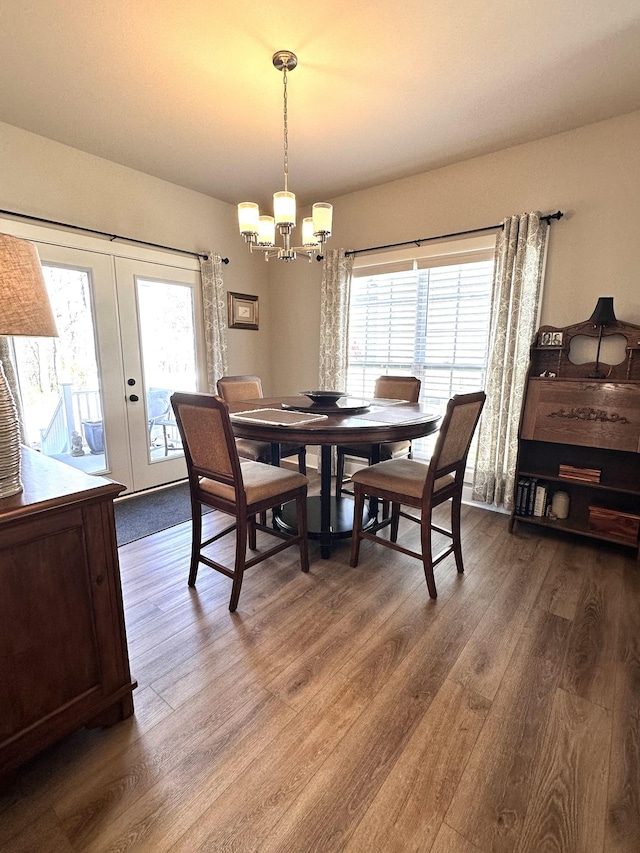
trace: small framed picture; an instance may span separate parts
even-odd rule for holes
[[[544,331],[540,333],[539,346],[544,347],[562,347],[563,343],[563,331]]]
[[[227,299],[228,328],[258,330],[259,326],[259,305],[257,296],[232,292],[228,292]]]

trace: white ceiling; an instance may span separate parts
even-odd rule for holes
[[[0,120],[76,148],[233,203],[244,200],[266,201],[283,184],[282,74],[273,68],[270,57],[279,48],[296,52],[299,67],[289,75],[289,185],[302,203],[331,197],[640,109],[640,2],[636,0],[468,0],[325,0],[321,4],[248,0],[4,0],[0,36]]]

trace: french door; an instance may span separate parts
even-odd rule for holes
[[[186,477],[186,466],[170,401],[172,391],[197,391],[199,386],[198,375],[198,352],[203,350],[198,319],[201,315],[199,276],[193,271],[117,257],[115,264],[121,341],[128,443],[132,477],[136,490]]]
[[[85,245],[62,246],[40,239],[43,229],[12,224],[15,235],[26,237],[37,245],[59,333],[58,339],[13,338],[20,393],[30,446],[88,472],[107,476],[126,485],[128,491],[137,491],[186,477],[184,457],[169,399],[173,390],[193,391],[204,385],[204,352],[199,272],[195,261],[141,249],[127,258],[105,253],[104,244],[89,237],[74,241]]]

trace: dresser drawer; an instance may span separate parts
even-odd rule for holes
[[[627,382],[583,382],[529,378],[525,411],[521,427],[521,438],[525,439],[635,452],[640,452],[640,389],[637,383]]]

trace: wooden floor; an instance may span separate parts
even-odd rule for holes
[[[640,571],[631,551],[521,527],[510,536],[505,516],[465,506],[463,516],[466,575],[458,577],[450,557],[435,570],[440,598],[430,602],[420,564],[402,555],[364,542],[358,569],[348,566],[348,539],[325,561],[312,542],[310,574],[301,574],[294,548],[247,572],[237,613],[227,612],[231,581],[202,566],[196,591],[187,589],[189,523],[120,548],[132,672],[138,683],[134,717],[108,730],[78,732],[22,768],[12,792],[0,800],[0,849],[5,853],[69,853],[73,851],[380,851],[590,853],[640,850]],[[222,522],[218,513],[204,517],[210,530]]]

